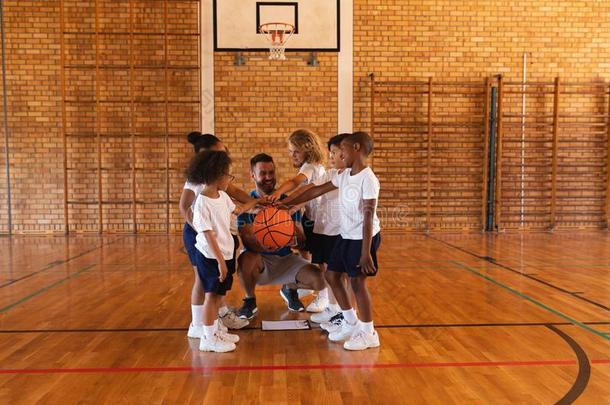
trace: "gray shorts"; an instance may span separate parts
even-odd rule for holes
[[[296,283],[296,277],[299,271],[310,263],[297,254],[290,254],[285,256],[281,256],[266,254],[261,254],[263,262],[264,268],[263,272],[261,273],[257,282],[257,285],[279,285],[292,283]]]

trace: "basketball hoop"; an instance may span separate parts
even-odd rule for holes
[[[285,53],[286,44],[294,32],[294,26],[287,23],[266,23],[259,26],[259,33],[265,35],[270,44],[269,51],[270,49],[269,60],[286,60]]]

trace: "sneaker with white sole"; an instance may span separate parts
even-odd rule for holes
[[[350,339],[354,335],[359,332],[359,322],[352,324],[348,323],[344,318],[341,323],[341,327],[334,331],[329,333],[328,339],[334,342],[344,341]]]
[[[379,337],[376,331],[371,334],[361,330],[344,343],[344,349],[353,351],[364,350],[370,348],[380,347]]]
[[[340,312],[332,317],[331,317],[331,318],[328,322],[322,323],[320,324],[320,328],[330,333],[335,331],[336,330],[341,327],[342,322],[344,318],[342,313]]]
[[[329,303],[329,302],[328,298],[319,295],[315,297],[315,299],[306,307],[306,311],[312,313],[318,313],[322,312],[328,307]]]
[[[297,290],[295,289],[290,289],[287,285],[283,285],[280,291],[280,296],[283,298],[287,305],[289,310],[295,312],[301,312],[305,310],[305,308],[301,301],[299,300]]]
[[[310,316],[310,321],[320,324],[322,324],[330,321],[333,317],[339,313],[328,306],[321,312],[315,313]]]
[[[219,330],[218,333],[222,339],[228,342],[235,343],[239,342],[240,338],[238,335],[229,333],[225,331]]]
[[[220,353],[233,351],[236,349],[236,345],[233,343],[225,340],[221,337],[220,333],[215,333],[210,337],[202,336],[199,347],[199,351],[212,352],[216,352]]]
[[[223,316],[219,318],[219,321],[223,323],[228,329],[238,330],[243,328],[248,325],[249,325],[249,321],[247,319],[243,319],[238,316],[234,310],[230,310]]]
[[[203,324],[201,325],[196,325],[192,323],[191,323],[188,330],[187,335],[190,338],[200,339],[203,335]]]
[[[314,293],[314,290],[308,289],[297,289],[298,297],[301,298],[305,297]]]

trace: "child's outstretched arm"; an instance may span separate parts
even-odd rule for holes
[[[373,223],[373,220],[377,199],[363,199],[363,214],[364,218],[361,256],[359,264],[363,273],[366,274],[375,274],[376,271],[370,251],[371,251]]]
[[[215,232],[211,230],[203,231],[206,239],[211,248],[218,263],[219,279],[222,283],[226,277],[227,271],[226,263],[222,254],[215,235]]]
[[[337,189],[337,187],[330,181],[311,188],[303,192],[296,196],[291,196],[284,199],[280,201],[280,205],[291,207],[300,204],[304,203],[320,196],[326,193]]]
[[[282,183],[278,189],[266,198],[271,202],[273,202],[280,198],[282,194],[289,192],[297,188],[301,184],[308,179],[306,175],[300,172],[298,175]]]
[[[232,212],[237,215],[248,211],[254,208],[256,205],[261,203],[261,199],[257,199],[249,198],[249,200],[243,204],[240,205],[236,204],[236,209]]]
[[[229,184],[226,191],[229,196],[233,199],[241,203],[248,203],[251,199],[250,195],[244,191],[237,187],[232,184]]]

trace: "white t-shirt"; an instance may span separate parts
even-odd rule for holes
[[[362,211],[364,199],[378,199],[380,187],[380,183],[371,169],[368,167],[355,175],[351,176],[351,169],[347,169],[343,172],[332,179],[332,184],[339,188],[339,198],[341,205],[341,235],[343,239],[358,240],[362,240],[363,236],[363,226],[364,216]],[[376,235],[380,230],[380,223],[376,211],[377,205],[376,203],[373,219],[373,225],[372,236]]]
[[[203,184],[196,184],[186,181],[183,188],[190,190],[194,193],[196,197],[193,201],[191,207],[194,212],[194,207],[196,200],[197,196],[199,196],[203,189]],[[232,215],[231,219],[231,223],[230,230],[232,235],[238,235],[237,224],[237,216]]]
[[[339,198],[339,190],[334,190],[321,196],[316,212],[314,227],[314,233],[332,236],[339,235],[341,230],[341,204]],[[333,168],[328,170],[315,184],[320,185],[329,182],[339,174],[338,170]]]
[[[308,163],[304,163],[299,170],[299,174],[305,175],[307,179],[301,185],[306,185],[312,183],[316,183],[325,173],[325,169],[323,165],[319,164]],[[320,197],[319,197],[309,201],[305,205],[305,215],[308,219],[313,220],[315,219],[316,211],[318,205],[320,201]]]
[[[198,195],[193,208],[193,222],[194,228],[197,232],[196,242],[195,246],[206,258],[218,260],[207,241],[204,232],[210,230],[214,231],[216,239],[224,259],[229,260],[233,259],[234,251],[234,241],[230,231],[231,215],[235,208],[234,204],[228,195],[223,191],[219,191],[220,197],[214,199],[207,197],[202,194]]]

